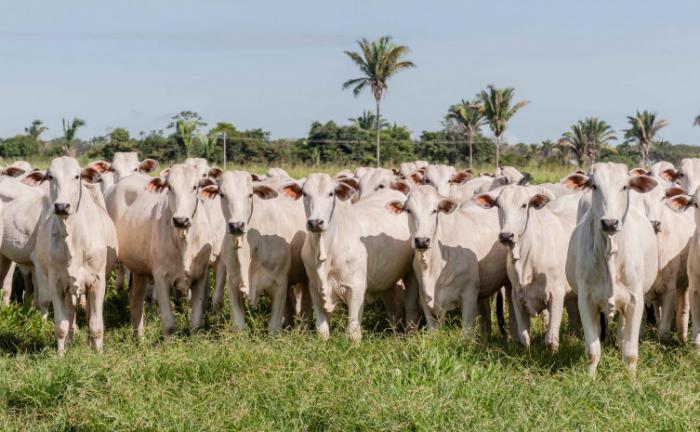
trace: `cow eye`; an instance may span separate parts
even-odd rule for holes
[[[136,172],[138,171],[138,168],[134,168],[133,171]]]
[[[678,174],[679,179],[680,178],[684,177],[684,172],[683,174],[682,172]]]
[[[590,188],[593,190],[597,190],[597,186],[593,184],[589,186],[591,187]]]
[[[248,195],[248,198],[252,198],[253,197],[253,193],[252,193]]]
[[[334,197],[332,196],[334,195],[332,191],[331,194],[330,192],[328,196],[330,197]]]
[[[48,174],[45,177],[46,179],[50,181],[54,179],[52,175]]]
[[[385,187],[385,185],[381,184],[378,186],[378,189],[384,189]]]
[[[411,213],[410,209],[406,208],[405,211],[407,214],[411,214]]]
[[[221,199],[225,199],[225,195],[223,193],[219,193],[219,195]]]
[[[622,191],[624,191],[628,190],[628,186],[626,185],[622,187]]]
[[[80,178],[80,176],[79,175],[75,175],[75,177],[74,177],[76,180]]]
[[[436,214],[437,213],[437,209],[434,209],[432,212],[432,214]]]
[[[305,197],[307,197],[307,193],[306,192],[302,192],[302,196]]]
[[[523,204],[522,203],[521,208],[525,209],[527,206],[527,204]]]

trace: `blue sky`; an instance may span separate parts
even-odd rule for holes
[[[516,98],[532,101],[510,124],[510,139],[531,142],[557,137],[574,122],[589,115],[599,116],[618,129],[625,128],[625,117],[638,109],[654,110],[671,123],[661,136],[674,142],[700,144],[700,128],[692,128],[692,120],[700,111],[700,2],[696,0],[658,1],[635,0],[599,1],[392,1],[173,1],[0,1],[0,136],[17,135],[34,117],[44,120],[50,128],[48,136],[60,134],[61,117],[79,116],[87,121],[87,127],[78,134],[83,138],[104,134],[108,127],[124,126],[134,133],[164,128],[170,115],[186,108],[200,112],[208,122],[229,121],[243,129],[263,127],[275,137],[303,137],[314,120],[343,122],[374,106],[369,92],[357,98],[340,88],[343,81],[359,75],[342,50],[354,48],[356,39],[387,34],[411,48],[410,58],[419,66],[392,79],[382,112],[392,121],[408,126],[415,133],[438,129],[448,106],[490,84],[516,87]]]

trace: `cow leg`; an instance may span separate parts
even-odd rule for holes
[[[420,302],[419,298],[420,286],[412,270],[403,279],[404,285],[406,289],[405,298],[405,322],[406,328],[410,330],[418,328],[420,319]]]
[[[509,308],[509,329],[512,340],[519,340],[518,326],[516,318],[514,311],[514,300],[512,291],[514,291],[509,287],[505,288],[500,289],[505,290],[507,303]]]
[[[624,313],[625,323],[623,333],[623,358],[633,376],[636,372],[638,357],[638,346],[640,335],[640,331],[644,310],[644,304],[643,295],[631,295],[631,303],[625,308]],[[643,290],[639,289],[640,294]]]
[[[300,318],[305,324],[309,329],[312,325],[313,317],[313,304],[310,293],[308,281],[298,284],[300,290],[301,296],[301,306],[300,310],[301,314]]]
[[[462,336],[466,339],[473,339],[474,335],[474,323],[478,309],[478,285],[473,282],[469,282],[462,295]]]
[[[89,339],[92,345],[97,352],[102,352],[103,346],[104,329],[103,314],[103,308],[106,285],[105,280],[101,279],[88,289],[87,297],[87,309],[89,312],[88,324],[89,332]]]
[[[564,293],[557,293],[553,295],[549,307],[549,320],[547,332],[545,336],[545,343],[553,353],[557,353],[559,346],[559,337],[562,318],[563,314]]]
[[[231,311],[233,328],[234,332],[245,331],[247,327],[245,320],[245,313],[243,309],[243,305],[244,299],[239,289],[240,281],[229,271],[227,284],[229,293],[229,300]]]
[[[319,289],[320,287],[320,281],[309,280],[309,291],[313,307],[316,320],[316,327],[319,337],[323,340],[327,340],[330,338],[329,315],[324,306],[320,297]]]
[[[675,284],[670,284],[665,287],[666,289],[661,300],[661,315],[657,317],[657,334],[660,342],[666,344],[671,342],[671,330],[676,308],[675,301],[676,303],[676,293]]]
[[[588,301],[585,295],[579,294],[578,299],[578,303],[585,340],[585,352],[588,363],[588,372],[590,376],[595,376],[601,355],[600,333],[599,308]]]
[[[145,276],[133,273],[132,276],[132,285],[129,294],[129,303],[130,315],[135,337],[139,340],[143,339],[144,333],[144,302],[145,294],[146,278]]]
[[[220,312],[223,304],[223,300],[225,287],[227,278],[227,272],[226,268],[225,261],[222,257],[219,257],[216,264],[216,275],[215,288],[214,293],[212,299],[212,307],[215,312]]]
[[[286,277],[279,279],[271,291],[272,295],[272,305],[271,316],[268,328],[269,334],[275,334],[282,330],[285,305],[287,298],[288,284]]]
[[[52,303],[55,304],[53,300],[53,291],[55,287],[49,283],[48,275],[36,264],[32,273],[35,282],[34,284],[35,290],[33,302],[40,311],[43,321],[47,322],[48,319],[49,307]]]
[[[24,284],[24,292],[22,300],[24,304],[29,304],[36,297],[34,279],[33,275],[34,271],[31,267],[27,268],[26,266],[20,266],[20,272],[23,278]]]
[[[63,357],[65,350],[65,345],[70,329],[70,323],[65,307],[64,299],[58,293],[57,288],[53,294],[53,303],[55,326],[55,333],[57,344],[57,352],[59,357]]]
[[[568,319],[568,333],[571,335],[575,335],[580,334],[581,330],[581,320],[577,302],[577,298],[574,294],[570,294],[565,297],[564,303],[566,308]]]
[[[529,313],[524,306],[517,292],[513,295],[512,304],[512,311],[515,316],[518,328],[518,341],[528,350],[530,346],[530,321],[531,321]]]
[[[208,272],[205,272],[201,278],[193,283],[190,288],[190,295],[189,302],[191,310],[190,323],[190,329],[192,334],[202,327],[204,320],[204,311],[207,305],[209,285],[208,284]]]
[[[679,338],[682,343],[687,343],[688,334],[689,312],[689,293],[687,288],[678,288],[676,294],[676,326]]]
[[[0,256],[0,281],[2,281],[2,293],[1,306],[9,306],[12,289],[12,277],[14,272],[15,264],[11,261],[3,256]]]
[[[482,338],[486,339],[490,338],[492,330],[491,314],[491,310],[490,297],[484,297],[479,300],[478,306],[479,308],[479,314],[481,317],[481,324]]]
[[[127,270],[120,262],[115,270],[115,287],[117,292],[123,292],[126,279]]]
[[[346,287],[346,292],[350,291],[350,297],[348,301],[348,322],[346,331],[352,342],[359,343],[362,338],[362,327],[361,329],[362,316],[364,305],[364,294],[366,290],[366,285],[363,283],[357,283],[353,286]]]
[[[172,335],[176,328],[176,323],[174,315],[171,309],[169,296],[170,286],[167,280],[163,276],[154,276],[154,290],[157,300],[163,335],[166,341],[170,340]]]
[[[695,280],[696,278],[700,279],[700,275],[696,276],[692,276],[689,274],[690,281],[689,290],[689,296],[690,314],[692,318],[692,331],[691,342],[694,346],[697,352],[700,353],[700,280]]]

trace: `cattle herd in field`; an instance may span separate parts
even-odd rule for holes
[[[395,170],[364,167],[331,175],[315,173],[303,179],[292,179],[285,171],[274,167],[264,175],[211,168],[205,159],[189,159],[152,175],[159,165],[154,159],[139,161],[136,153],[116,153],[112,162],[97,161],[83,167],[72,157],[55,158],[47,170],[36,170],[23,161],[2,169],[0,181],[1,217],[0,277],[3,281],[3,304],[8,305],[15,265],[25,279],[25,293],[46,318],[52,305],[59,356],[75,330],[76,307],[85,307],[90,344],[102,350],[104,329],[102,310],[108,276],[116,270],[117,289],[123,289],[128,278],[130,314],[136,337],[143,337],[145,301],[157,305],[164,338],[169,339],[176,326],[169,296],[176,294],[188,298],[192,331],[202,327],[207,309],[221,309],[227,286],[234,329],[245,330],[244,301],[255,306],[262,294],[271,297],[270,332],[314,320],[319,337],[328,339],[330,316],[339,303],[348,306],[347,333],[352,340],[360,341],[363,305],[380,299],[393,320],[409,328],[437,329],[449,310],[461,309],[464,336],[473,338],[476,318],[480,314],[482,332],[490,335],[492,298],[507,299],[510,336],[529,347],[531,317],[542,314],[546,329],[544,343],[553,351],[557,351],[563,312],[567,312],[570,332],[583,332],[589,372],[594,374],[600,358],[602,327],[617,314],[619,334],[616,339],[630,370],[636,371],[640,330],[644,312],[655,318],[660,342],[669,342],[674,324],[679,340],[687,343],[689,319],[694,320],[691,341],[700,351],[700,244],[694,210],[700,202],[700,159],[684,159],[678,169],[668,162],[658,162],[648,170],[611,163],[595,163],[588,172],[576,171],[556,183],[530,185],[530,176],[509,166],[481,174],[420,161],[405,163]],[[209,268],[215,269],[216,281],[210,306]]]

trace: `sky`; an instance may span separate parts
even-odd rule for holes
[[[381,111],[389,120],[408,127],[416,137],[424,130],[438,130],[448,107],[463,98],[470,98],[489,84],[516,88],[516,98],[531,101],[509,124],[508,141],[525,143],[557,138],[575,122],[588,116],[598,116],[618,130],[626,128],[626,116],[643,109],[653,110],[670,123],[660,136],[672,142],[700,145],[700,128],[691,125],[700,108],[700,2],[696,0],[625,0],[549,1],[539,0],[457,1],[367,0],[345,1],[195,1],[164,0],[103,2],[91,0],[47,1],[0,1],[0,136],[18,135],[34,119],[41,119],[50,127],[46,137],[61,135],[61,118],[82,117],[88,124],[77,136],[85,139],[106,133],[112,127],[125,127],[133,133],[165,128],[170,116],[182,110],[196,110],[211,124],[226,120],[240,129],[263,128],[274,138],[305,137],[312,122],[333,120],[342,124],[375,104],[369,91],[356,98],[341,88],[343,81],[360,76],[357,69],[342,51],[355,49],[357,39],[388,35],[411,49],[407,58],[416,63],[416,69],[401,72],[392,79]]]

